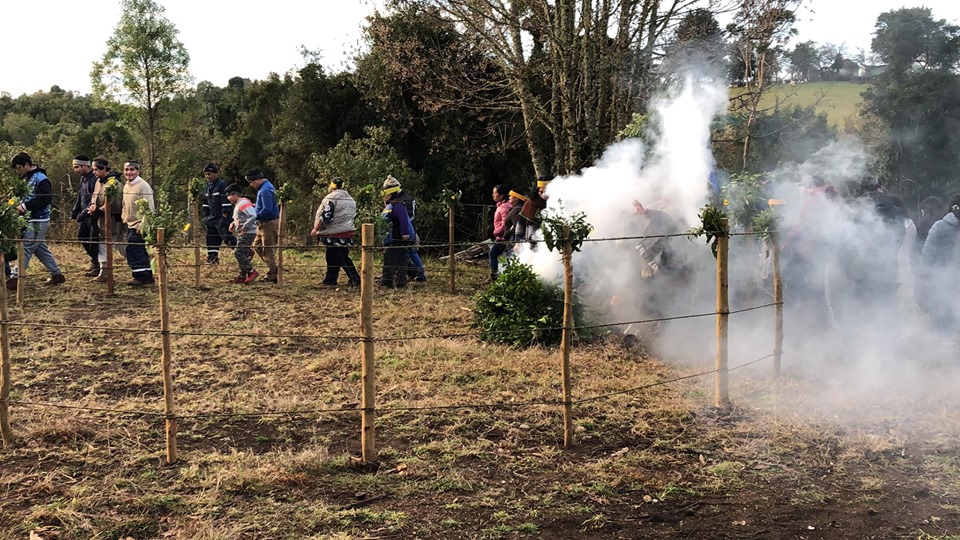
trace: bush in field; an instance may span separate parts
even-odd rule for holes
[[[496,281],[487,289],[475,295],[474,326],[480,330],[480,340],[520,347],[536,344],[549,345],[560,343],[562,335],[564,295],[562,287],[543,283],[530,267],[510,259]],[[574,305],[575,323],[584,325],[580,303],[575,300]],[[582,332],[578,337],[585,337]]]

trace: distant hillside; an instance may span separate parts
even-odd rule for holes
[[[861,95],[871,85],[849,82],[818,82],[799,84],[783,84],[772,87],[765,95],[761,103],[762,108],[772,106],[779,100],[782,104],[807,106],[820,100],[816,110],[827,114],[829,123],[843,130],[847,118],[856,117],[859,112],[859,106],[862,100]]]

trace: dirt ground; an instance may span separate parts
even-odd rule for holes
[[[452,296],[440,270],[405,291],[377,291],[375,333],[407,339],[377,343],[377,465],[360,465],[360,378],[358,342],[325,338],[356,334],[359,297],[355,290],[317,288],[321,254],[290,254],[287,284],[238,287],[227,284],[232,268],[203,268],[204,290],[192,288],[193,269],[175,265],[171,293],[179,462],[165,466],[159,335],[141,330],[157,328],[157,292],[120,288],[112,299],[79,278],[69,247],[56,246],[68,269],[68,284],[54,289],[38,287],[39,271],[32,268],[26,304],[11,311],[13,321],[61,325],[57,327],[12,326],[13,384],[11,415],[17,446],[0,452],[0,539],[113,539],[474,538],[909,539],[960,538],[960,417],[951,383],[904,395],[828,388],[804,373],[773,380],[767,366],[731,374],[732,409],[712,408],[713,377],[668,381],[703,370],[704,365],[669,364],[608,339],[578,346],[573,355],[575,394],[583,398],[649,385],[646,389],[574,406],[575,445],[564,449],[560,406],[515,404],[558,400],[558,351],[538,348],[518,350],[478,342],[474,337],[428,338],[424,336],[471,332],[471,294],[483,286],[484,268],[465,267]],[[77,327],[88,325],[118,330],[106,332]]]

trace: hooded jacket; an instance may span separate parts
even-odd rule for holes
[[[98,181],[97,177],[91,172],[81,178],[77,197],[71,213],[71,218],[78,222],[85,222],[91,215],[87,213],[87,209],[91,203],[93,193]]]

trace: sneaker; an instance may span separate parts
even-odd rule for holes
[[[334,282],[330,282],[323,280],[320,285],[321,287],[332,288],[336,288],[338,283]]]
[[[92,282],[101,283],[107,283],[108,279],[106,272],[101,272],[98,276],[91,280]]]
[[[276,276],[271,276],[269,275],[260,281],[263,283],[274,283],[274,284],[278,283],[278,280]]]
[[[133,279],[127,283],[129,286],[138,287],[147,286],[155,283],[154,279],[148,280]]]
[[[44,285],[52,286],[59,285],[65,283],[65,277],[62,273],[49,277],[44,283]]]
[[[420,282],[426,282],[427,279],[425,275],[419,275],[415,277],[414,276],[413,281]]]
[[[246,280],[247,276],[243,275],[238,275],[238,276],[230,280],[229,282],[233,284],[244,284]]]
[[[84,274],[87,277],[95,277],[99,275],[101,271],[99,267],[93,267]]]
[[[254,283],[259,274],[256,270],[252,270],[250,273],[245,276],[243,281],[241,283],[248,284]],[[268,278],[269,280],[269,275]]]
[[[217,266],[215,265],[219,265],[219,260],[217,259],[208,259],[206,262],[207,264]]]
[[[18,279],[18,277],[11,277],[6,280],[6,284],[5,285],[7,289],[7,290],[14,291],[17,289]]]

